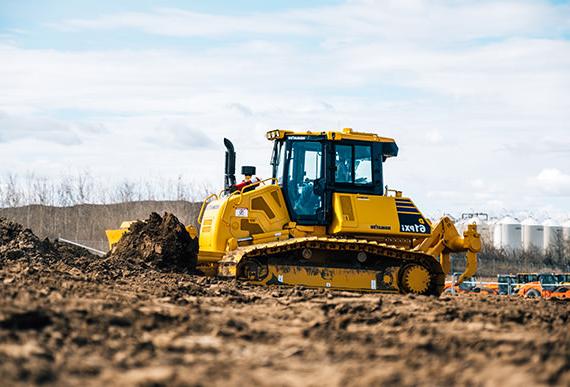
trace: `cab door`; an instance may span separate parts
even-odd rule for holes
[[[313,139],[309,136],[295,136],[295,139],[288,139],[286,148],[284,178],[283,185],[287,204],[292,220],[302,225],[326,225],[325,211],[327,200],[325,193],[325,174],[324,170],[325,162],[325,145],[323,140]]]

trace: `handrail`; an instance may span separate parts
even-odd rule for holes
[[[237,205],[241,204],[243,197],[244,190],[248,189],[248,188],[256,186],[264,183],[267,181],[277,181],[278,183],[278,179],[276,178],[270,177],[272,178],[267,178],[263,180],[259,180],[251,184],[244,186],[239,192],[240,197],[237,203],[235,204]],[[237,192],[237,191],[233,193],[233,194]]]
[[[394,193],[394,196],[392,197],[400,198],[398,197],[402,197],[402,191],[400,191],[396,189],[390,189],[386,184],[385,189],[385,195],[388,196],[389,196],[389,193],[392,192]]]
[[[214,194],[211,194],[205,198],[202,204],[199,215],[197,220],[198,224],[202,225],[202,220],[203,214],[208,202],[208,200],[215,196],[216,200],[220,198],[219,197],[217,194],[213,193]]]

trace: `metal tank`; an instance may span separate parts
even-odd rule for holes
[[[528,251],[533,248],[543,250],[544,246],[544,239],[545,237],[544,232],[544,228],[535,218],[529,217],[521,222],[522,228],[522,242],[524,250]]]
[[[492,231],[491,223],[489,223],[489,217],[487,213],[463,213],[460,220],[456,223],[456,227],[461,233],[467,230],[469,224],[473,224],[477,225],[477,230],[481,236],[481,240],[487,243],[492,243],[493,238]]]
[[[570,239],[570,219],[569,219],[562,223],[562,227],[563,237],[565,241],[569,241]]]
[[[495,248],[500,248],[512,251],[520,250],[522,247],[522,227],[519,221],[512,217],[506,216],[498,221],[495,225],[493,235],[494,244]]]
[[[498,221],[498,219],[493,217],[492,219],[491,217],[487,223],[487,224],[489,231],[488,230],[489,238],[489,244],[493,245],[494,243],[494,232],[495,226]]]
[[[543,223],[544,231],[544,249],[546,250],[550,248],[554,248],[557,244],[563,241],[563,226],[556,221],[552,219],[548,219]]]

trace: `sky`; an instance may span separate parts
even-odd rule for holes
[[[429,1],[425,0],[275,1],[80,1],[1,0],[0,11],[0,175],[31,173],[56,178],[62,174],[85,170],[106,182],[182,175],[217,187],[223,185],[223,137],[229,137],[236,145],[238,165],[256,165],[260,177],[269,177],[271,145],[264,137],[266,131],[277,128],[296,130],[333,130],[347,127],[397,139],[400,155],[384,164],[385,183],[404,192],[426,213],[488,212],[495,215],[526,212],[538,218],[570,216],[570,4],[566,1]]]

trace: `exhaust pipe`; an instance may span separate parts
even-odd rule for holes
[[[224,144],[226,148],[225,159],[225,168],[224,187],[226,191],[229,191],[231,187],[236,184],[235,170],[236,158],[236,154],[232,142],[228,139],[224,137]]]

